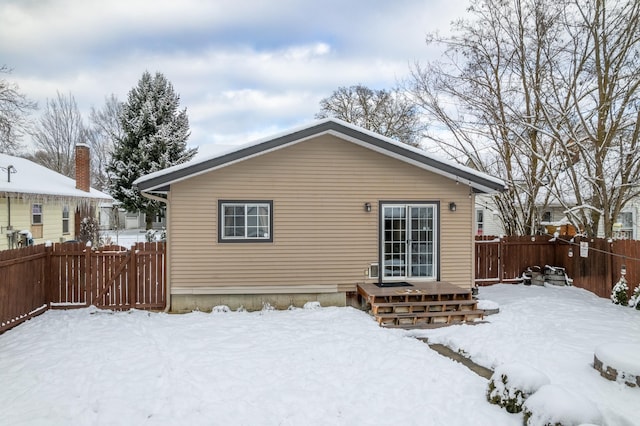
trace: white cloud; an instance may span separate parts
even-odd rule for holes
[[[84,1],[80,0],[4,0],[0,5],[0,39],[12,41],[0,44],[0,58],[15,70],[9,77],[20,85],[21,90],[42,105],[58,91],[73,94],[86,117],[92,105],[100,108],[105,97],[113,93],[123,100],[145,70],[162,72],[172,83],[189,115],[193,144],[230,143],[247,140],[249,135],[264,136],[265,131],[276,131],[311,120],[317,111],[319,101],[338,87],[360,83],[376,88],[388,88],[407,75],[409,64],[433,52],[424,43],[425,34],[438,28],[446,30],[449,21],[458,14],[465,0],[452,2],[446,0],[350,1],[331,0],[316,2],[252,0],[239,2],[231,0],[142,1],[138,0]]]

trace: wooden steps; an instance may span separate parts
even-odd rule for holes
[[[464,289],[445,282],[432,282],[430,283],[420,283],[410,287],[381,288],[371,284],[358,285],[358,293],[367,303],[370,307],[370,312],[381,326],[399,328],[432,328],[450,324],[477,321],[483,319],[484,311],[477,309],[477,303],[473,298],[470,290]]]

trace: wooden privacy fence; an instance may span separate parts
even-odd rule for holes
[[[47,256],[44,245],[38,245],[19,249],[0,251],[0,333],[48,309],[48,301],[46,296],[47,286],[47,274],[46,270]]]
[[[42,245],[13,250],[0,251],[0,333],[50,308],[84,307],[92,305],[106,309],[124,310],[133,308],[155,310],[164,309],[166,302],[166,277],[165,242],[153,243],[137,243],[130,250],[117,246],[110,246],[92,250],[79,243],[55,244],[49,247]]]
[[[618,240],[612,241],[600,238],[568,237],[562,236],[554,238],[548,236],[498,237],[482,236],[476,238],[475,250],[476,260],[475,281],[477,285],[485,285],[502,282],[511,283],[520,282],[522,274],[528,267],[549,265],[563,267],[569,277],[573,279],[573,285],[590,291],[601,297],[609,298],[614,284],[620,279],[622,266],[626,267],[626,278],[629,283],[630,291],[640,282],[640,240]]]

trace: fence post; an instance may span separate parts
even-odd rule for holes
[[[128,297],[131,310],[134,309],[137,303],[138,288],[137,287],[137,262],[138,244],[141,244],[137,242],[134,246],[128,249],[132,251],[129,262],[129,268],[127,280],[128,282]]]
[[[497,255],[498,259],[497,264],[497,268],[499,283],[502,283],[505,277],[504,274],[504,264],[503,259],[504,251],[503,247],[504,247],[506,243],[505,238],[501,236],[499,239],[499,243],[497,246]]]
[[[93,289],[91,283],[91,246],[85,245],[84,268],[84,273],[82,277],[84,286],[84,290],[85,304],[89,307],[93,298]]]
[[[50,245],[45,245],[45,261],[44,266],[43,277],[45,292],[45,301],[50,309],[53,298],[53,291],[52,287],[53,285],[51,261],[52,244]]]
[[[607,244],[608,246],[608,252],[606,255],[608,259],[607,264],[609,268],[608,281],[606,284],[607,286],[608,294],[612,293],[614,283],[618,281],[613,277],[616,272],[616,268],[614,268],[614,257],[613,244],[613,240],[609,239]]]

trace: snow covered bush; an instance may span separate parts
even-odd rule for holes
[[[263,302],[262,311],[264,312],[269,311],[273,311],[276,309],[268,302]]]
[[[548,377],[540,371],[532,367],[517,363],[505,364],[497,368],[489,381],[487,393],[487,399],[490,403],[498,405],[504,408],[510,413],[517,413],[522,411],[522,406],[526,399],[540,388],[550,382]]]
[[[569,392],[560,386],[554,385],[545,385],[532,395],[523,405],[524,417],[524,424],[527,426],[576,426],[584,424],[602,424],[602,415],[594,403],[586,398]]]
[[[311,310],[320,309],[321,307],[321,306],[320,302],[316,301],[309,301],[304,304],[303,309]]]
[[[231,309],[226,305],[217,305],[212,308],[212,313],[226,313],[231,312]]]
[[[613,303],[621,305],[626,306],[628,302],[628,288],[627,281],[623,275],[618,282],[614,286],[610,297]]]
[[[106,246],[113,245],[114,243],[112,237],[108,235],[101,235],[99,239],[99,242],[100,246]]]
[[[628,303],[629,306],[635,308],[636,310],[640,310],[640,285],[636,286]]]
[[[151,229],[147,230],[145,234],[145,240],[148,242],[153,242],[166,241],[166,230],[167,229],[163,228],[161,230],[157,230]]]

